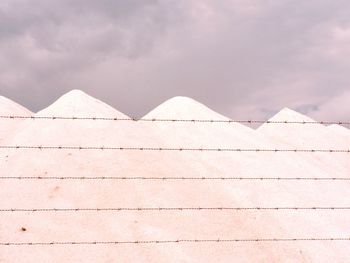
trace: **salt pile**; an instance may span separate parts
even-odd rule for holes
[[[165,211],[134,211],[22,212],[0,212],[0,243],[14,242],[119,241],[154,240],[203,239],[312,238],[349,237],[350,210],[297,210],[247,210],[235,211],[225,210]],[[253,180],[1,180],[0,202],[2,208],[98,208],[121,207],[296,207],[349,206],[349,181]],[[223,177],[350,177],[349,153],[242,152],[87,150],[38,150],[14,149],[0,151],[0,176],[83,177],[119,176],[124,177]],[[349,149],[349,130],[340,126],[326,126],[314,124],[265,124],[254,130],[238,123],[152,122],[76,120],[29,120],[22,122],[20,129],[7,129],[5,145],[98,146],[133,147],[294,149],[298,148],[323,149],[327,148]],[[298,242],[177,243],[104,245],[0,246],[0,262],[233,262],[348,262],[350,258],[348,251],[349,241],[302,241]],[[71,91],[49,106],[34,116],[105,117],[129,118],[122,113],[80,91]],[[149,119],[205,119],[228,120],[223,116],[189,98],[177,97],[163,103],[143,117]],[[298,113],[285,109],[271,119],[287,121],[312,120]],[[2,103],[3,114],[14,114],[8,106]],[[7,127],[15,120],[0,123]]]
[[[4,115],[11,116],[30,116],[33,114],[29,110],[10,100],[2,96],[0,96],[0,114],[6,116]],[[5,119],[0,119],[0,143],[1,143],[6,140],[4,139],[9,139],[16,130],[20,127],[23,122],[23,120],[19,119],[9,121]]]
[[[278,123],[270,124],[266,123],[259,127],[257,130],[270,138],[270,139],[284,143],[290,148],[301,149],[340,149],[344,147],[347,148],[350,144],[350,138],[343,134],[350,130],[340,126],[335,126],[327,127],[308,117],[292,110],[285,108],[268,120],[271,122],[282,122],[286,120],[293,123],[283,124],[285,123]],[[310,157],[317,157],[316,161],[325,169],[330,173],[335,169],[343,167],[346,168],[350,158],[346,155],[341,155],[336,158],[329,158],[329,154],[317,154]],[[342,173],[347,172],[347,169],[343,169]],[[312,124],[301,124],[304,122],[308,122]],[[323,164],[327,164],[324,168]]]

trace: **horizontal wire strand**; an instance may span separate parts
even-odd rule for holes
[[[0,119],[27,119],[38,120],[42,119],[47,120],[85,120],[108,121],[127,121],[150,122],[181,122],[204,123],[237,123],[260,124],[318,124],[322,124],[329,125],[333,124],[344,125],[350,125],[350,121],[286,121],[256,120],[236,120],[226,119],[222,120],[218,119],[182,119],[160,118],[139,118],[141,119],[133,118],[129,118],[107,117],[77,117],[71,116],[73,117],[55,116],[31,116],[9,115],[0,115]]]
[[[268,181],[276,181],[274,180],[280,181],[285,180],[292,181],[297,180],[297,181],[301,180],[310,181],[350,181],[350,177],[127,177],[105,176],[94,177],[74,176],[65,177],[55,176],[49,176],[45,177],[39,176],[0,176],[0,180],[204,180],[202,181],[209,180],[245,180]]]
[[[77,242],[73,241],[63,242],[0,242],[0,246],[51,245],[107,245],[130,244],[148,244],[171,243],[189,243],[234,242],[285,242],[308,241],[350,241],[349,237],[341,238],[274,238],[252,239],[188,239],[166,240],[151,240],[129,241],[87,241]],[[0,212],[61,212],[72,211],[76,212],[83,211],[139,211],[186,210],[349,210],[350,207],[225,207],[171,208],[162,207],[164,208],[57,208],[47,209],[43,208],[35,209],[0,209]],[[220,149],[172,148],[124,147],[87,147],[65,146],[0,146],[0,148],[15,149],[37,149],[41,150],[48,149],[105,150],[137,150],[156,151],[160,150],[169,151],[221,151],[254,152],[325,152],[329,153],[338,152],[350,153],[350,150],[341,150],[337,149],[333,150],[315,149]],[[349,125],[350,122],[310,122],[268,121],[246,120],[212,120],[160,119],[134,119],[90,117],[37,117],[15,116],[0,116],[0,118],[19,119],[37,119],[92,120],[134,121],[156,122],[154,121],[173,122],[206,122],[211,123],[216,122],[225,123],[240,122],[238,123],[297,124],[330,124]],[[182,178],[168,177],[88,177],[1,177],[0,179],[54,179],[65,180],[69,179],[86,180],[111,179],[122,180],[225,180],[350,180],[350,178],[282,178],[278,177],[262,178],[248,178],[236,177],[234,178],[214,177],[209,178],[199,177]]]
[[[184,239],[162,240],[147,240],[125,241],[69,241],[35,242],[0,242],[0,246],[43,246],[66,245],[111,245],[134,244],[153,244],[176,243],[231,243],[246,242],[250,243],[269,242],[292,242],[315,241],[350,241],[350,237],[308,237],[304,238],[272,238],[240,239],[223,239],[219,238],[215,239]]]
[[[0,149],[14,149],[16,150],[21,149],[25,149],[29,150],[33,149],[42,150],[103,150],[133,151],[187,151],[226,152],[302,152],[313,153],[317,152],[324,153],[350,153],[350,149],[263,149],[255,148],[257,149],[249,148],[182,148],[160,147],[127,147],[95,146],[48,146],[18,145],[0,145]]]
[[[144,211],[148,212],[157,211],[214,211],[212,210],[221,211],[244,211],[248,210],[265,211],[281,211],[286,210],[299,211],[297,210],[303,211],[330,210],[330,211],[341,210],[350,210],[350,206],[346,207],[342,207],[157,207],[139,207],[141,208],[133,207],[105,208],[32,208],[28,209],[24,208],[6,208],[0,209],[0,212],[56,212],[101,212],[105,211],[109,212],[130,211]]]

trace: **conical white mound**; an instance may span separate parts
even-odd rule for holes
[[[294,122],[314,122],[316,121],[296,111],[292,110],[288,108],[284,108],[281,110],[271,118],[270,117],[269,121],[283,122],[285,121]]]
[[[213,147],[227,147],[232,146],[239,147],[256,145],[262,142],[257,133],[252,129],[239,123],[203,122],[199,122],[202,120],[226,121],[230,119],[212,110],[196,100],[186,97],[180,96],[169,99],[160,105],[142,118],[147,119],[186,120],[194,120],[194,122],[190,121],[180,122],[165,121],[145,123],[139,123],[145,127],[151,127],[158,137],[164,140],[163,145],[176,146],[184,145],[195,148],[207,146],[208,148]],[[188,136],[189,132],[196,136]],[[166,133],[169,137],[161,136]]]
[[[47,116],[64,117],[69,119],[60,119],[54,120],[50,119],[30,120],[26,122],[26,126],[13,137],[12,143],[17,144],[25,144],[38,145],[42,144],[57,145],[73,145],[77,146],[88,145],[92,146],[97,145],[104,145],[124,147],[137,144],[140,145],[139,140],[140,137],[136,128],[135,129],[136,122],[131,121],[103,120],[96,120],[90,119],[96,117],[107,118],[130,119],[130,118],[112,107],[99,100],[94,98],[79,90],[72,90],[61,97],[51,105],[43,110],[37,113],[36,116]],[[91,118],[89,119],[80,119],[74,120],[73,117],[82,118]]]
[[[187,119],[192,120],[190,119],[213,120],[228,120],[228,118],[210,109],[206,106],[201,103],[188,97],[178,96],[170,99],[166,101],[144,116],[144,118],[150,118],[173,119]]]
[[[327,135],[328,133],[325,126],[317,123],[313,124],[303,124],[303,122],[314,122],[316,121],[302,114],[292,110],[288,108],[284,108],[276,114],[271,118],[269,119],[269,123],[266,123],[260,126],[257,130],[262,133],[275,139],[295,146],[306,146],[304,145],[314,146],[319,144],[320,140],[324,139],[323,137]]]
[[[118,111],[112,107],[101,101],[90,96],[82,91],[78,90],[72,90],[61,97],[55,102],[51,105],[45,109],[37,113],[37,116],[53,116],[76,117],[108,117],[123,118],[127,118],[126,115]]]
[[[0,96],[0,115],[3,116],[24,116],[24,117],[33,115],[33,113],[27,109],[11,100],[6,98],[2,96]],[[24,122],[24,119],[10,119],[4,118],[6,119],[0,119],[0,143],[11,138],[14,135],[15,131],[21,127],[23,122]]]
[[[286,148],[291,149],[303,149],[307,150],[316,149],[332,150],[343,149],[348,149],[350,142],[347,143],[343,138],[338,136],[327,127],[304,115],[292,110],[285,108],[272,117],[269,121],[277,121],[282,123],[265,123],[257,130],[274,141],[284,143]],[[330,171],[334,170],[337,167],[341,169],[341,167],[346,167],[345,172],[348,168],[347,167],[348,159],[346,155],[341,155],[334,159],[328,157],[333,157],[328,155],[322,155],[314,160],[320,165],[324,165],[324,169]],[[315,122],[311,124],[303,124],[303,122]],[[290,123],[283,123],[285,121]]]
[[[0,115],[10,115],[29,116],[33,113],[24,107],[9,99],[2,96],[0,96]]]

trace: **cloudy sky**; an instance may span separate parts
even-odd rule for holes
[[[176,95],[189,96],[232,118],[265,118],[284,107],[289,107],[321,120],[348,120],[350,115],[350,0],[141,0],[0,0],[0,95],[6,96],[35,111],[47,106],[64,93],[72,89],[80,89],[106,102],[128,115],[140,117],[165,100]]]

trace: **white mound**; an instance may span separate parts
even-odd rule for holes
[[[130,118],[112,107],[98,100],[79,90],[74,90],[65,94],[51,105],[34,115],[36,116],[61,117],[68,117],[68,119],[57,119],[58,120],[46,119],[27,120],[25,127],[14,136],[12,142],[14,144],[25,144],[72,145],[77,146],[88,145],[92,146],[97,145],[113,144],[117,146],[125,146],[139,145],[139,135],[135,127],[136,123],[132,121],[96,120],[69,119],[75,117],[84,118],[102,117],[124,119],[130,119]]]
[[[285,144],[286,148],[297,149],[323,149],[327,150],[336,149],[349,149],[350,142],[340,137],[328,127],[325,126],[310,118],[295,111],[285,108],[272,117],[269,121],[275,121],[283,123],[267,123],[258,128],[258,131],[267,136],[272,140]],[[326,154],[315,154],[311,156],[314,160],[316,165],[320,165],[326,171],[331,172],[335,169],[339,168],[340,169],[344,168],[343,172],[348,171],[348,155],[340,155],[335,159],[331,158]],[[311,124],[303,124],[303,122],[316,122]],[[291,123],[284,124],[284,120]]]
[[[210,109],[201,103],[194,100],[190,98],[181,96],[177,96],[166,101],[143,117],[149,119],[155,118],[168,119],[182,119],[189,120],[193,119],[208,120],[228,120],[228,118]]]
[[[32,112],[20,105],[9,99],[2,96],[0,96],[0,114],[3,115],[10,115],[27,116],[31,116],[32,114]]]
[[[178,122],[165,121],[145,123],[139,123],[148,127],[153,128],[154,132],[159,133],[157,137],[165,140],[164,144],[175,146],[187,145],[187,147],[221,147],[233,145],[237,147],[260,145],[264,140],[252,129],[238,123],[204,122],[200,122],[200,120],[208,121],[213,120],[217,120],[228,121],[228,118],[210,109],[199,102],[187,97],[175,97],[164,102],[142,118],[144,119],[185,120]],[[188,136],[189,131],[193,132],[193,136]],[[168,140],[170,136],[173,140]],[[195,120],[193,122],[187,120]]]
[[[174,177],[180,180],[109,180],[105,179],[93,180],[1,180],[0,208],[65,208],[226,207],[322,207],[349,206],[349,181],[255,180],[184,180],[180,178],[200,178],[217,177],[221,178],[332,177],[350,178],[350,168],[349,155],[344,153],[232,152],[203,151],[91,150],[48,150],[14,149],[0,152],[0,177],[12,176],[69,177]],[[349,237],[350,210],[183,210],[140,211],[139,210],[120,211],[0,212],[0,243],[107,241],[226,239],[302,238],[326,238]],[[337,147],[348,148],[350,144],[342,127],[313,124],[265,124],[256,131],[237,123],[111,121],[77,120],[27,120],[20,131],[16,131],[9,144],[16,145],[88,146],[202,148],[280,149]],[[211,243],[200,242],[188,243],[159,243],[79,245],[11,246],[0,245],[0,262],[318,262],[350,262],[349,241],[310,241]],[[92,116],[125,117],[122,113],[80,91],[72,91],[38,114],[42,116]],[[163,103],[143,118],[161,119],[228,119],[190,98],[177,97]],[[273,120],[294,121],[311,121],[309,117],[284,108]]]
[[[33,114],[29,110],[18,104],[2,96],[0,96],[0,115],[5,116],[30,116]],[[0,119],[0,143],[11,138],[16,130],[22,125],[23,121],[23,119]]]
[[[312,124],[303,124],[303,122],[316,122],[316,121],[308,117],[290,109],[285,108],[268,120],[271,122],[283,122],[281,123],[268,123],[264,124],[258,128],[258,131],[276,140],[281,141],[295,147],[301,148],[304,147],[318,147],[322,146],[329,147],[337,147],[343,143],[341,142],[337,142],[334,137],[330,133],[328,129],[324,125],[316,123]],[[291,122],[286,124],[285,125],[284,121]]]
[[[284,108],[271,118],[270,117],[269,121],[284,122],[282,121],[295,122],[314,122],[316,121],[302,114],[288,108]]]
[[[37,113],[37,116],[52,116],[75,117],[108,117],[123,118],[127,118],[127,116],[120,112],[116,110],[112,107],[88,95],[82,91],[78,90],[72,90],[64,95],[51,105],[45,109]]]

